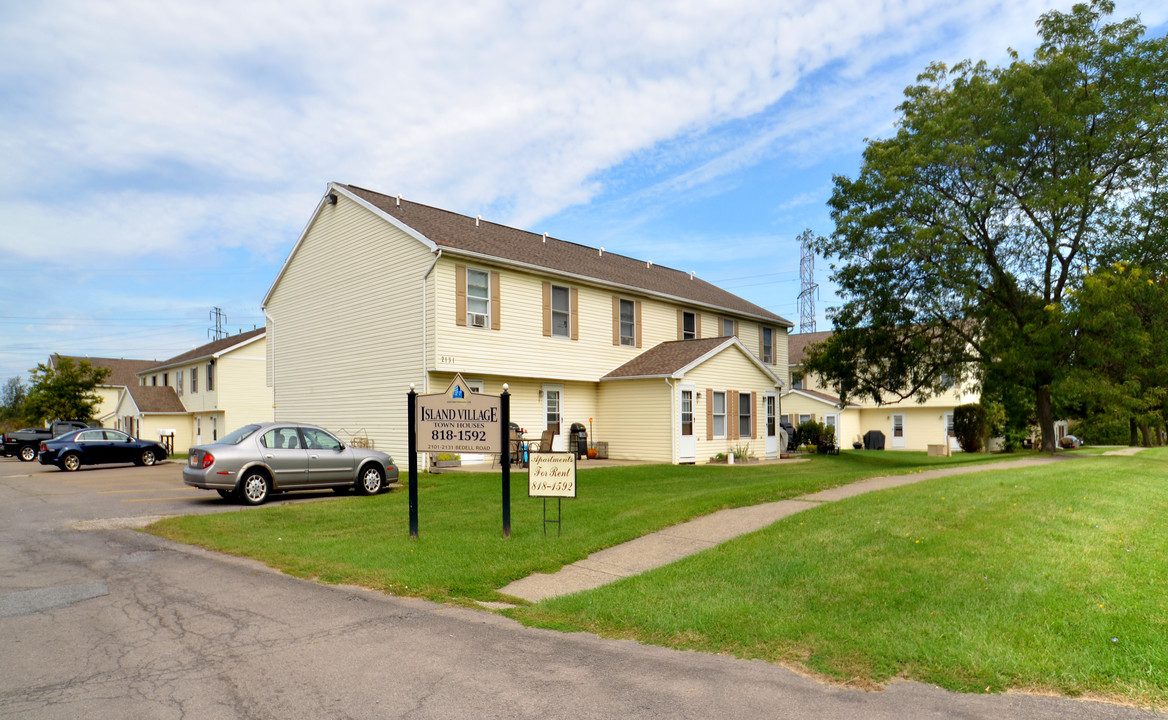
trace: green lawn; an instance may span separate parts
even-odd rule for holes
[[[1168,701],[1168,449],[1152,449],[1133,457],[1081,457],[1030,469],[943,478],[831,504],[793,516],[766,529],[663,568],[600,589],[509,611],[512,616],[531,624],[638,639],[643,642],[787,663],[836,680],[871,686],[902,676],[968,693],[1014,688],[1106,697],[1164,709]]]
[[[358,584],[392,593],[455,602],[498,599],[496,589],[531,573],[553,571],[599,550],[719,509],[784,499],[877,475],[909,472],[920,467],[997,460],[985,455],[930,458],[921,453],[846,452],[837,457],[813,457],[809,462],[750,466],[632,466],[580,471],[578,498],[563,501],[562,537],[543,534],[541,500],[526,497],[526,474],[512,477],[512,538],[502,539],[500,478],[498,474],[454,473],[419,477],[419,540],[408,538],[408,493],[403,489],[371,498],[349,497],[236,512],[169,519],[151,527],[154,534],[228,553],[253,557],[288,573],[332,583]],[[554,499],[548,502],[554,517]]]

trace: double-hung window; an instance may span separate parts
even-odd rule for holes
[[[490,273],[472,268],[467,268],[466,289],[467,325],[474,327],[490,327],[489,317],[490,301]]]
[[[620,345],[635,347],[636,343],[635,310],[635,303],[631,300],[622,299],[619,301]]]
[[[184,376],[182,370],[178,370],[176,373],[176,385],[175,385],[177,393],[179,396],[183,395],[184,389]]]
[[[214,390],[214,362],[212,361],[206,365],[206,390],[209,392]]]
[[[686,340],[696,339],[698,337],[697,324],[697,315],[693,312],[684,311],[682,314],[682,335],[681,339]]]
[[[196,366],[191,368],[190,376],[191,378],[191,393],[198,393],[198,367]]]
[[[727,337],[735,336],[737,334],[736,329],[736,322],[730,318],[722,318],[721,321],[722,336]]]
[[[774,343],[774,336],[773,329],[769,327],[763,327],[761,330],[761,339],[762,361],[766,364],[775,364]]]
[[[751,393],[740,393],[738,398],[739,426],[738,437],[744,439],[751,438],[753,434],[752,429],[752,397]]]
[[[571,290],[567,287],[551,285],[551,335],[558,337],[571,337]]]
[[[712,393],[712,433],[714,438],[722,439],[726,437],[726,393],[721,391],[716,391]]]

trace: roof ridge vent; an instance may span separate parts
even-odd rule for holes
[[[648,268],[646,269],[651,269],[653,264],[652,261],[647,261],[646,267]]]
[[[543,242],[545,245],[548,239],[548,233],[546,232],[544,233],[543,234]]]
[[[481,215],[478,215],[476,218],[476,227],[479,227],[480,225],[481,219]]]
[[[396,201],[396,206],[400,207],[402,198],[402,196],[400,192],[397,196]]]
[[[694,278],[695,272],[691,270],[689,274],[690,280],[693,280]]]
[[[602,257],[603,257],[604,252],[604,248],[603,246],[599,248],[599,256]]]

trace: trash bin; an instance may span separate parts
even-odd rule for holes
[[[587,429],[585,425],[581,423],[573,423],[570,428],[569,447],[574,449],[569,451],[575,452],[579,458],[587,458],[587,450],[588,446],[587,433]]]

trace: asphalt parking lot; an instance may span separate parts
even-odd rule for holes
[[[153,467],[111,466],[70,473],[9,458],[0,463],[0,718],[323,718],[695,718],[901,719],[906,718],[1149,718],[1155,714],[1113,705],[1026,695],[959,695],[918,683],[899,682],[878,693],[825,685],[772,664],[528,628],[489,612],[382,595],[359,588],[327,586],[277,573],[254,561],[215,554],[132,530],[155,516],[185,513],[253,511],[183,485],[178,462]],[[307,493],[276,499],[276,503],[310,502],[333,494]]]

